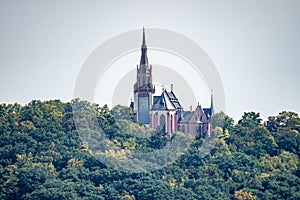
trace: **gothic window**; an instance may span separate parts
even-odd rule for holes
[[[171,121],[170,125],[171,129],[171,133],[173,133],[173,115],[171,115]]]
[[[155,118],[155,124],[154,128],[157,128],[158,124],[158,113],[156,112],[154,116]]]
[[[145,77],[142,77],[142,84],[145,85]]]
[[[161,127],[165,127],[165,117],[166,116],[162,115],[160,117],[160,125]]]

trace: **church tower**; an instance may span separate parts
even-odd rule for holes
[[[141,50],[141,56],[140,63],[137,67],[137,79],[135,84],[134,85],[134,109],[133,107],[135,121],[137,121],[146,124],[144,125],[149,125],[149,113],[152,107],[153,95],[155,91],[155,89],[152,83],[152,67],[153,66],[149,65],[147,53],[147,48],[145,34],[145,30],[143,27],[143,34]]]

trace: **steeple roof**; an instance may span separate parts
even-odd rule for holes
[[[213,92],[211,89],[211,108],[210,106],[211,112],[211,116],[214,115],[214,108],[213,104],[214,106],[213,97]]]
[[[143,26],[143,37],[142,44],[142,48],[145,47],[146,48],[147,47],[146,42],[145,33],[145,29]]]
[[[141,54],[142,52],[141,56],[140,65],[141,67],[145,67],[147,70],[149,67],[149,65],[147,53],[147,48],[145,34],[145,29],[143,26],[143,36],[141,50]]]

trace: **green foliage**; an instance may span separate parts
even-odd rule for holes
[[[278,116],[271,116],[267,119],[269,120],[265,122],[265,124],[269,131],[273,132],[277,132],[279,130],[287,130],[292,131],[290,130],[295,130],[298,132],[300,132],[300,119],[298,114],[294,112],[288,111],[290,112],[284,111],[282,112],[280,112]]]
[[[298,155],[300,154],[300,133],[296,131],[292,130],[281,130],[272,134],[274,136],[275,140],[278,145],[280,149],[283,149],[294,153]]]
[[[75,99],[68,103],[64,103],[58,100],[53,100],[44,102],[36,100],[22,106],[18,104],[0,104],[0,199],[155,199],[300,199],[300,138],[299,127],[300,121],[297,113],[283,111],[277,116],[269,117],[268,121],[263,124],[259,114],[254,112],[246,112],[236,125],[232,119],[224,113],[218,113],[213,116],[213,129],[218,136],[213,144],[208,145],[209,151],[204,154],[202,146],[208,141],[201,137],[194,140],[189,147],[190,136],[177,132],[168,139],[161,129],[153,130],[132,122],[132,110],[124,106],[117,106],[110,110],[106,105],[102,106]],[[148,158],[153,164],[168,160],[178,148],[186,150],[177,160],[165,167],[152,172],[131,174],[110,168],[96,158],[99,152],[119,160],[126,159],[134,153],[147,152],[155,152]],[[136,167],[134,163],[123,162],[128,167]],[[84,140],[80,137],[81,133],[87,136]],[[162,150],[159,155],[154,154],[158,149]],[[103,135],[108,136],[104,141]]]
[[[251,129],[260,125],[262,120],[259,113],[251,112],[245,112],[241,119],[238,122],[241,126],[246,128]]]
[[[212,121],[212,127],[214,128],[219,127],[223,129],[223,132],[230,130],[231,130],[234,124],[234,120],[227,115],[223,112],[222,111],[218,113],[217,112],[214,116],[213,114]]]
[[[119,120],[126,120],[131,121],[133,118],[133,112],[131,108],[130,107],[120,106],[122,105],[118,105],[114,107],[113,107],[111,111],[112,117],[113,115],[114,120],[118,121]]]

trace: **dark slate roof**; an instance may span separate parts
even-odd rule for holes
[[[192,111],[183,111],[182,114],[182,118],[180,122],[185,123],[187,123],[193,115],[194,112]]]
[[[153,100],[153,104],[155,104],[160,100],[161,96],[154,96]]]
[[[181,108],[181,104],[180,106],[179,102],[173,102],[174,105],[177,109]]]
[[[163,94],[160,96],[154,96],[153,104],[152,109],[153,110],[166,110],[163,99]]]
[[[173,104],[176,109],[182,109],[182,105],[181,107],[180,103],[178,99],[173,92],[172,90],[171,92],[167,92],[167,94],[170,100]]]
[[[211,108],[203,108],[204,114],[205,112],[206,117],[211,117],[211,110],[212,112]]]
[[[154,96],[154,98],[153,103],[154,101],[152,108],[152,110],[172,110],[177,109],[176,105],[173,102],[166,91],[163,91],[161,95],[162,96]]]
[[[174,94],[173,92],[167,92],[167,93],[171,99],[172,98],[178,100]]]

